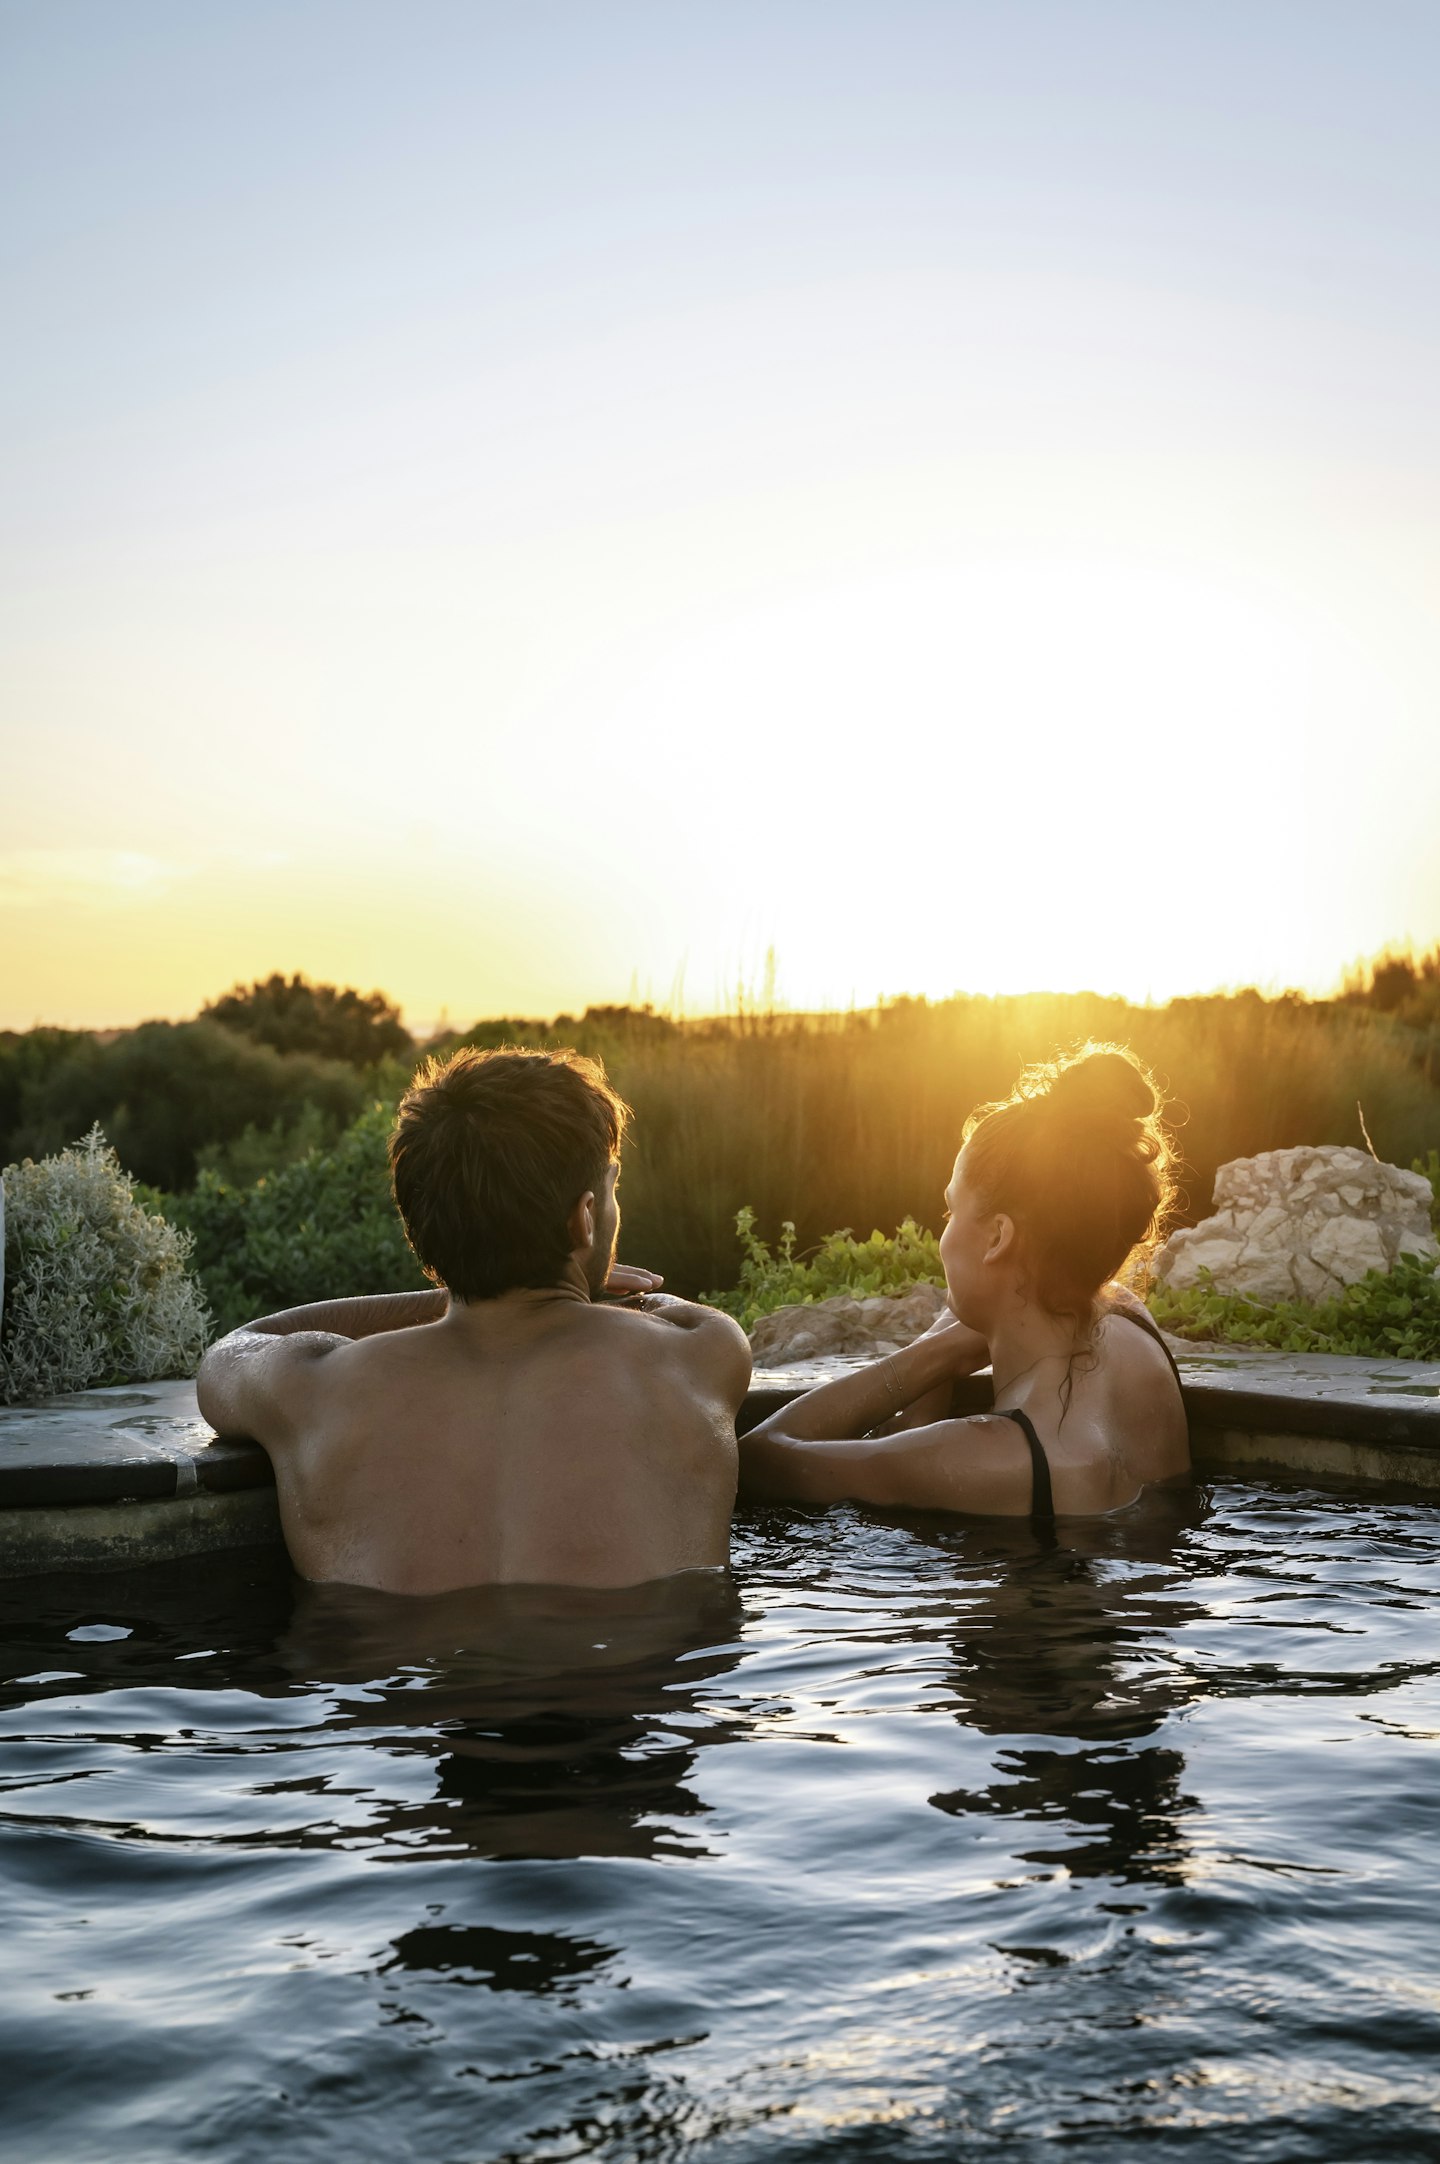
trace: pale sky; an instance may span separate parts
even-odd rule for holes
[[[1327,989],[1347,961],[1391,941],[1440,940],[1440,8],[1431,0],[655,0],[173,0],[0,0],[0,1026],[119,1024],[174,1013],[274,968],[389,990],[415,1025],[637,997],[713,1010],[776,955],[781,996],[802,1007],[914,992],[1092,988],[1151,998],[1243,982]]]

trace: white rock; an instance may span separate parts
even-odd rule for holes
[[[1317,1301],[1331,1297],[1372,1270],[1388,1272],[1401,1254],[1440,1257],[1430,1222],[1432,1191],[1424,1176],[1378,1161],[1359,1149],[1329,1146],[1267,1152],[1221,1166],[1214,1184],[1215,1215],[1198,1226],[1174,1233],[1155,1261],[1156,1277],[1178,1290],[1196,1284],[1201,1268],[1209,1271],[1217,1288],[1267,1302],[1291,1299]]]

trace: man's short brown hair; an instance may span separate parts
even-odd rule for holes
[[[400,1104],[389,1150],[394,1195],[409,1242],[427,1274],[462,1301],[491,1299],[513,1289],[547,1287],[558,1282],[572,1249],[567,1220],[584,1193],[600,1189],[609,1165],[619,1154],[629,1112],[598,1063],[573,1052],[463,1050],[425,1065]]]

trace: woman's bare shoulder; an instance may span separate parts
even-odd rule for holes
[[[1136,1327],[1113,1313],[1100,1321],[1099,1332],[1107,1426],[1120,1444],[1123,1458],[1139,1479],[1146,1481],[1178,1475],[1189,1468],[1188,1427],[1183,1401],[1172,1364],[1163,1343],[1146,1327]]]

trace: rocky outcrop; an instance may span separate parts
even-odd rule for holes
[[[857,1298],[843,1295],[823,1301],[786,1307],[759,1319],[749,1335],[756,1366],[771,1367],[837,1355],[875,1359],[898,1350],[928,1329],[946,1304],[943,1287],[919,1283],[903,1293]]]
[[[1434,1259],[1440,1252],[1431,1228],[1432,1189],[1425,1177],[1382,1162],[1356,1148],[1325,1146],[1277,1150],[1225,1164],[1217,1174],[1214,1192],[1216,1214],[1199,1225],[1175,1232],[1155,1260],[1155,1276],[1176,1291],[1197,1284],[1202,1268],[1208,1270],[1217,1289],[1268,1303],[1298,1299],[1313,1302],[1332,1297],[1373,1269],[1388,1272],[1402,1253]]]

